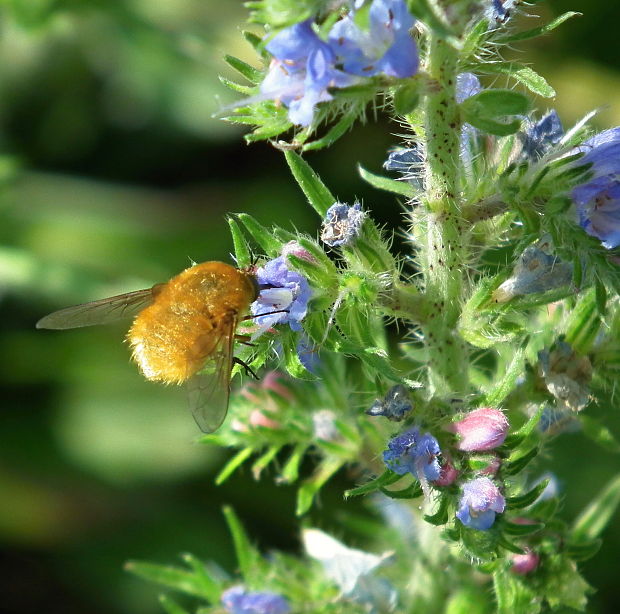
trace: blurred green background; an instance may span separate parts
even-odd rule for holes
[[[0,444],[0,519],[2,603],[6,612],[145,614],[159,611],[156,589],[126,574],[121,567],[128,557],[175,563],[180,552],[189,551],[234,570],[229,540],[220,511],[223,503],[232,504],[262,548],[298,548],[293,487],[274,487],[266,475],[259,484],[244,472],[217,489],[211,482],[226,453],[195,444],[198,432],[186,408],[184,391],[145,382],[130,362],[122,325],[62,332],[34,331],[34,323],[45,313],[74,303],[150,286],[181,271],[192,260],[228,259],[231,246],[224,214],[244,210],[264,222],[315,233],[318,223],[286,171],[281,154],[266,144],[245,146],[240,130],[211,117],[215,110],[232,100],[216,75],[233,76],[221,58],[225,52],[254,61],[240,33],[245,14],[240,2],[201,0],[0,0],[0,374],[2,389]],[[528,11],[548,17],[570,9],[588,11],[550,36],[514,53],[543,73],[559,93],[555,105],[567,126],[596,106],[603,109],[595,121],[600,127],[620,125],[620,50],[616,31],[620,18],[620,4],[601,0],[556,0]],[[341,200],[363,199],[380,223],[397,224],[401,209],[390,197],[364,186],[356,174],[357,163],[378,172],[388,147],[398,143],[399,126],[378,119],[342,139],[333,149],[310,156],[310,161]],[[552,467],[566,487],[564,510],[570,519],[619,468],[618,458],[593,448],[580,433],[559,438]],[[602,552],[584,567],[587,579],[599,588],[589,612],[620,612],[616,562],[620,552],[620,525],[610,526]],[[323,496],[313,522],[359,546],[364,542],[344,526],[343,509],[356,515],[367,513],[358,504],[342,503],[340,495],[348,476],[340,475]],[[610,427],[620,435],[619,421]]]

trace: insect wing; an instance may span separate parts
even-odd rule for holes
[[[206,433],[211,433],[218,429],[224,420],[228,408],[230,389],[230,376],[232,368],[234,332],[237,322],[235,317],[231,321],[223,323],[214,333],[218,338],[215,343],[213,350],[207,359],[202,370],[190,378],[187,383],[190,409],[199,428]]]
[[[76,328],[109,323],[134,315],[153,302],[153,288],[135,291],[62,309],[49,314],[38,321],[35,327],[41,329],[54,329],[58,330]]]

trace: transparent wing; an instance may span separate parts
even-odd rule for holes
[[[49,314],[38,321],[35,328],[43,329],[54,329],[58,330],[76,328],[109,323],[125,317],[134,316],[153,301],[153,288],[150,288],[69,307]]]
[[[211,433],[218,429],[224,420],[228,408],[230,389],[230,378],[233,360],[233,347],[234,333],[237,322],[235,317],[229,322],[224,322],[213,334],[219,336],[215,343],[213,351],[208,357],[202,370],[190,378],[187,383],[189,398],[189,406],[196,422],[201,430],[206,433]]]

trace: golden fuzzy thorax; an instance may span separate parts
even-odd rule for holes
[[[154,302],[137,315],[127,335],[136,362],[147,379],[179,384],[184,382],[201,369],[209,356],[222,341],[223,334],[227,343],[233,334],[239,315],[245,313],[256,296],[256,290],[250,275],[224,263],[212,261],[199,264],[187,269],[162,286],[154,288]]]

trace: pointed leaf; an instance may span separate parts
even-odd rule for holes
[[[346,462],[342,459],[329,459],[322,462],[313,475],[302,484],[298,491],[296,513],[299,516],[303,515],[311,507],[314,497],[324,485]]]
[[[540,531],[546,526],[542,523],[536,523],[526,524],[512,523],[507,521],[502,524],[502,528],[506,534],[515,537],[519,537],[531,534]]]
[[[212,603],[217,603],[220,597],[222,586],[217,580],[213,578],[205,564],[196,557],[188,552],[182,555],[183,561],[192,568],[193,571],[198,582],[200,583],[205,594],[209,595],[208,600]]]
[[[234,216],[244,225],[248,232],[269,257],[275,257],[280,253],[281,247],[280,243],[274,236],[273,232],[262,225],[253,217],[246,213],[239,213]]]
[[[420,497],[423,493],[422,489],[419,482],[415,481],[411,485],[405,488],[398,490],[390,490],[382,487],[380,490],[382,493],[390,498],[397,499],[409,499],[416,498]]]
[[[498,42],[505,43],[520,41],[535,38],[541,36],[550,32],[569,19],[576,16],[582,16],[582,13],[570,11],[559,16],[544,26],[500,37]]]
[[[251,254],[245,238],[239,226],[233,217],[229,216],[228,221],[233,241],[236,261],[239,268],[243,268],[249,266],[252,262]]]
[[[225,55],[224,60],[231,66],[252,83],[257,84],[261,82],[264,76],[262,72],[243,61],[233,56]]]
[[[195,574],[179,568],[138,561],[130,561],[125,564],[124,569],[145,579],[191,595],[197,597],[209,600],[211,595],[209,591],[205,591],[203,583]]]
[[[476,68],[481,72],[495,74],[503,74],[511,77],[525,86],[532,92],[540,96],[547,98],[551,98],[555,96],[556,92],[547,82],[544,78],[529,67],[513,62],[495,62],[493,63],[486,63],[477,65]]]
[[[240,450],[237,454],[232,457],[216,477],[215,484],[219,486],[227,480],[253,453],[253,449],[249,447]]]
[[[294,177],[307,198],[309,202],[322,219],[329,208],[337,201],[330,192],[307,162],[297,154],[291,151],[285,151],[284,155]]]
[[[224,505],[223,510],[225,518],[232,536],[238,564],[243,578],[251,577],[251,573],[256,573],[256,566],[260,558],[260,554],[251,544],[243,526],[231,507]]]
[[[183,608],[170,598],[166,595],[160,595],[158,599],[160,604],[167,614],[189,614],[189,612]]]
[[[603,490],[586,508],[580,515],[573,526],[571,533],[572,536],[571,541],[593,540],[599,536],[605,528],[615,513],[620,501],[620,475],[617,475]]]
[[[383,474],[364,484],[358,487],[345,491],[344,496],[346,498],[363,495],[370,493],[392,484],[404,477],[388,469],[386,469]]]
[[[348,131],[355,122],[357,118],[355,114],[345,114],[324,136],[319,139],[303,144],[302,151],[307,151],[318,150],[332,145]]]
[[[404,196],[410,198],[415,197],[416,191],[408,182],[385,177],[366,170],[359,165],[358,168],[360,175],[364,180],[375,188]]]
[[[534,503],[540,496],[548,485],[549,483],[549,479],[543,480],[528,492],[522,495],[506,498],[506,509],[522,509]]]

